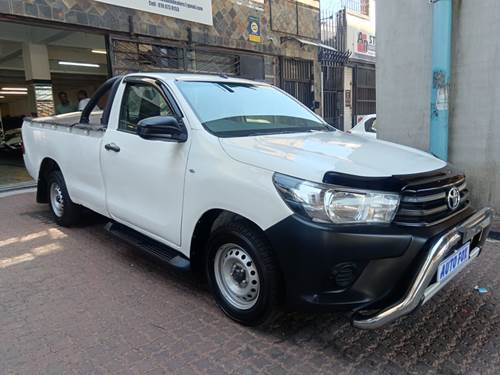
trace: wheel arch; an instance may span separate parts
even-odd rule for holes
[[[61,169],[57,162],[53,159],[49,157],[45,157],[41,162],[39,171],[38,175],[37,188],[37,192],[36,201],[39,203],[49,203],[48,194],[48,188],[47,184],[50,173],[57,170],[61,172]]]
[[[237,213],[224,209],[210,209],[200,216],[196,224],[191,237],[190,252],[190,259],[194,270],[198,272],[203,273],[204,268],[206,245],[212,231],[230,221],[239,220],[245,221],[263,233],[266,238],[267,237],[263,228],[250,219]]]

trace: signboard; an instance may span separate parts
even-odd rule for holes
[[[356,53],[363,54],[375,57],[376,55],[376,36],[360,31],[357,34],[356,49]]]
[[[347,48],[352,52],[351,59],[361,60],[374,63],[376,59],[376,45],[375,22],[375,17],[373,13],[370,17],[362,16],[357,13],[350,12],[348,11],[346,15],[347,26],[346,35],[346,42]]]
[[[260,19],[258,17],[250,16],[248,18],[248,24],[247,28],[248,38],[249,41],[257,43],[261,43]]]
[[[49,84],[36,84],[34,85],[35,95],[35,100],[38,101],[52,101],[53,99],[53,95],[52,86]]]
[[[95,1],[123,7],[148,12],[185,20],[209,25],[213,25],[212,10],[211,0],[97,0]]]
[[[347,90],[343,91],[345,92],[345,106],[347,107],[351,107],[351,90]]]
[[[264,12],[264,0],[236,0],[236,4],[240,5],[241,6],[245,6],[262,12],[263,10]]]

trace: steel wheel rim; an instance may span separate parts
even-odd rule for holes
[[[56,216],[61,217],[63,216],[64,210],[64,201],[62,191],[60,186],[55,182],[53,182],[50,187],[50,195],[51,205],[54,212]]]
[[[256,303],[260,293],[260,279],[253,260],[247,252],[241,246],[231,243],[220,246],[216,253],[214,264],[214,272],[217,285],[224,299],[233,307],[242,310],[247,310],[252,308]]]

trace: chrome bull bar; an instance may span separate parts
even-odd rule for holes
[[[429,285],[436,273],[439,265],[444,259],[451,249],[453,249],[459,242],[466,243],[480,233],[481,235],[478,245],[471,251],[469,260],[463,266],[469,265],[471,260],[479,255],[480,249],[488,234],[492,221],[494,211],[490,208],[484,208],[479,211],[446,233],[436,240],[429,251],[427,256],[413,280],[406,294],[401,300],[390,306],[381,310],[373,315],[363,315],[359,313],[354,314],[352,318],[352,323],[356,328],[365,329],[376,329],[401,317],[408,314],[427,301],[449,281],[454,277],[451,277],[440,283]],[[458,271],[453,276],[457,275]]]

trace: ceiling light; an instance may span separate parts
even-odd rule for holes
[[[98,68],[101,66],[98,64],[87,63],[71,62],[63,61],[59,61],[58,64],[61,65],[74,66],[87,67]]]
[[[29,90],[27,88],[17,87],[4,87],[0,90],[11,91],[25,91]]]
[[[27,95],[27,91],[0,91],[0,94],[5,95]]]
[[[107,51],[106,50],[98,49],[92,49],[91,52],[95,54],[101,54],[106,55],[107,53]]]

